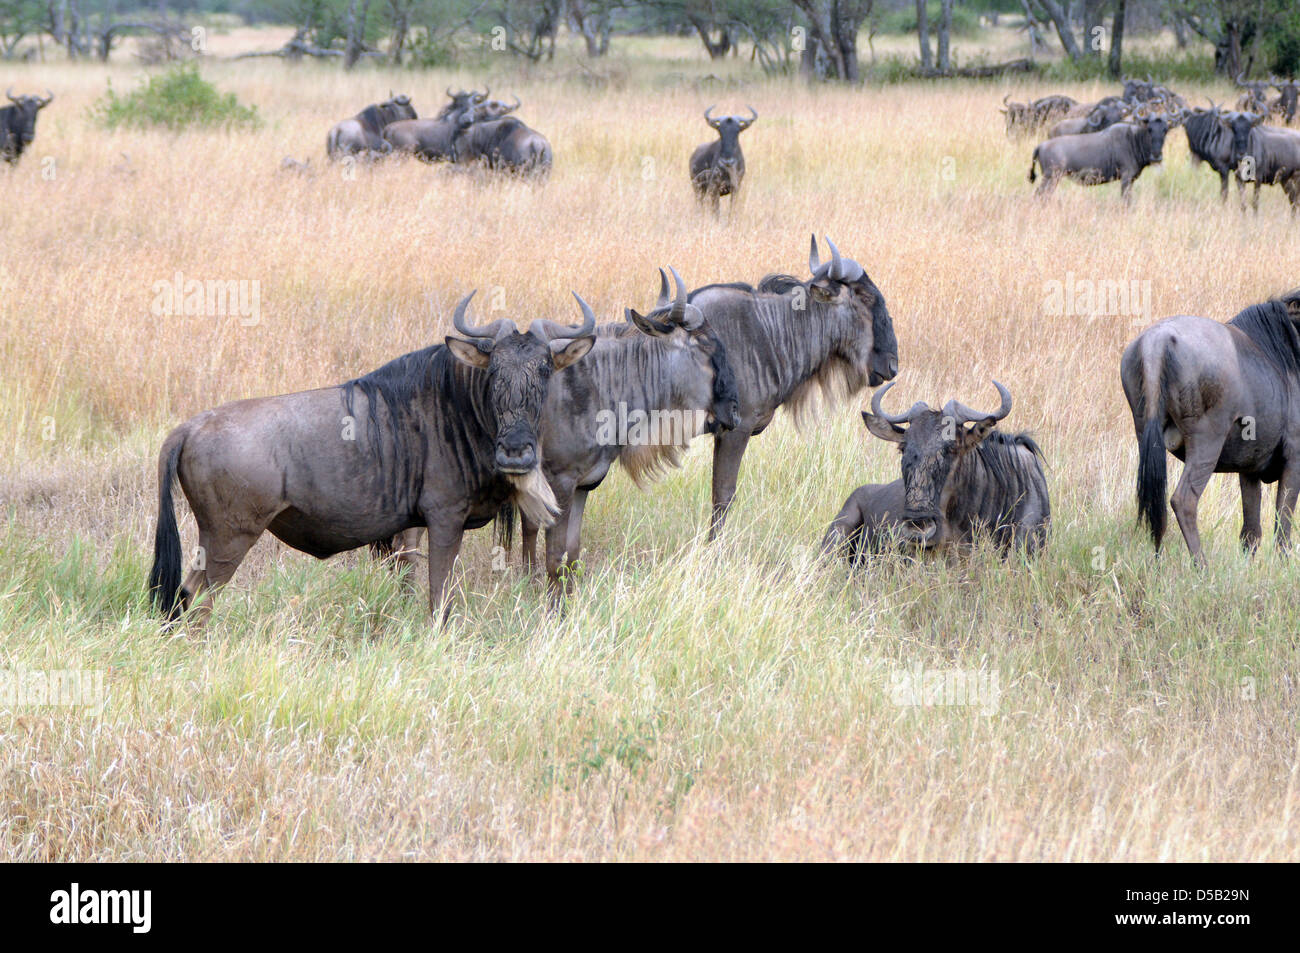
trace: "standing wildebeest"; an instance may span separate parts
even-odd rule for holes
[[[1285,124],[1289,125],[1294,121],[1300,101],[1300,82],[1293,79],[1285,81],[1272,78],[1271,85],[1278,90],[1279,96],[1269,102],[1270,113],[1281,119]]]
[[[24,150],[34,139],[35,127],[38,111],[51,103],[54,95],[47,88],[47,97],[43,99],[38,96],[25,96],[15,97],[10,89],[5,92],[12,105],[0,108],[0,157],[10,164],[16,164]]]
[[[552,148],[548,140],[516,117],[510,116],[501,119],[480,121],[476,109],[461,114],[452,142],[453,153],[458,164],[481,163],[491,170],[543,178],[549,175],[553,162]]]
[[[1236,167],[1231,122],[1241,113],[1224,111],[1210,99],[1211,109],[1197,108],[1186,114],[1183,125],[1187,137],[1193,166],[1204,160],[1219,175],[1221,182],[1221,200],[1226,202],[1228,194],[1228,182]],[[1238,191],[1240,195],[1244,190],[1244,184],[1238,178]]]
[[[1123,387],[1130,407],[1139,444],[1137,487],[1139,518],[1148,525],[1158,550],[1166,528],[1166,449],[1186,464],[1170,503],[1194,561],[1205,563],[1197,522],[1198,501],[1212,473],[1238,473],[1243,507],[1242,545],[1253,552],[1262,537],[1260,522],[1261,483],[1278,482],[1276,515],[1278,547],[1287,547],[1292,513],[1300,487],[1300,335],[1295,324],[1300,320],[1300,289],[1244,310],[1225,325],[1200,316],[1169,317],[1144,331],[1125,349],[1120,366]]]
[[[1236,110],[1242,112],[1254,112],[1268,114],[1269,106],[1266,93],[1271,84],[1265,80],[1245,81],[1241,78],[1243,74],[1239,74],[1235,79],[1236,85],[1246,91],[1239,98],[1236,105]]]
[[[1004,434],[994,428],[1010,411],[1013,401],[1006,387],[994,380],[1002,405],[993,413],[977,412],[951,399],[940,412],[919,401],[905,414],[891,415],[881,411],[881,398],[893,385],[892,381],[873,395],[872,412],[861,415],[872,435],[900,444],[902,478],[886,485],[866,485],[855,490],[830,526],[822,542],[823,552],[844,555],[854,560],[864,554],[883,551],[889,543],[903,542],[929,549],[943,545],[970,544],[980,535],[988,535],[1003,552],[1022,545],[1032,555],[1045,543],[1050,515],[1049,496],[1038,446],[1026,433]]]
[[[745,174],[745,161],[739,141],[739,134],[749,128],[758,115],[750,106],[751,117],[747,119],[729,115],[715,119],[711,117],[712,105],[703,113],[707,124],[718,132],[719,140],[696,147],[689,161],[690,177],[698,200],[709,202],[714,210],[718,209],[720,197],[728,195],[737,196]]]
[[[1129,202],[1132,183],[1149,164],[1161,163],[1163,146],[1170,123],[1163,116],[1152,116],[1119,123],[1099,132],[1049,139],[1039,145],[1034,151],[1028,176],[1030,183],[1035,181],[1035,163],[1042,169],[1043,181],[1035,194],[1042,196],[1050,193],[1062,177],[1069,177],[1089,186],[1120,180],[1122,197]]]
[[[585,323],[574,329],[538,319],[521,335],[507,318],[480,329],[467,325],[465,315],[472,293],[457,305],[452,324],[467,340],[447,335],[445,343],[410,353],[343,385],[281,396],[238,401],[198,415],[170,432],[159,457],[159,511],[150,588],[157,606],[172,620],[207,591],[200,605],[206,616],[216,588],[229,580],[251,546],[267,530],[287,544],[319,558],[367,545],[385,549],[396,534],[417,526],[429,531],[429,611],[436,611],[465,530],[483,526],[511,503],[543,525],[554,517],[554,499],[539,470],[538,425],[552,374],[583,357],[594,344],[595,317],[579,297]],[[202,559],[181,588],[181,547],[171,496],[176,476],[195,516]]]
[[[472,90],[453,93],[448,89],[449,102],[434,118],[401,120],[388,124],[383,131],[383,137],[391,146],[394,152],[411,154],[427,162],[442,160],[455,161],[455,154],[452,144],[462,116],[480,107],[486,99],[487,93],[480,93]]]
[[[327,136],[327,157],[333,160],[352,155],[380,155],[389,153],[393,147],[383,138],[384,127],[394,122],[417,119],[416,113],[407,95],[391,96],[389,100],[368,106],[351,119],[343,120],[332,127]]]
[[[724,346],[737,381],[740,406],[738,425],[729,432],[715,434],[713,462],[710,540],[720,533],[733,499],[741,463],[750,438],[768,427],[777,409],[785,405],[798,422],[809,415],[817,392],[830,400],[855,394],[867,385],[876,386],[898,374],[898,350],[892,320],[883,295],[859,263],[841,256],[839,250],[827,239],[833,259],[821,263],[814,235],[808,264],[813,275],[807,283],[789,275],[768,275],[755,288],[742,283],[708,285],[692,292],[688,301],[697,306]]]
[[[666,277],[661,269],[660,295],[654,310],[645,316],[627,308],[625,322],[599,326],[596,344],[586,359],[553,379],[542,421],[543,470],[558,502],[559,517],[546,532],[546,564],[551,592],[557,595],[570,579],[563,569],[575,563],[580,556],[583,513],[588,494],[602,483],[616,459],[638,486],[668,467],[677,465],[693,437],[704,431],[721,432],[736,427],[739,403],[735,380],[724,346],[697,307],[688,303],[685,284],[672,268],[677,297],[670,298]],[[525,516],[522,523],[525,568],[534,567],[538,526]]]
[[[1026,103],[1010,102],[1008,93],[1003,100],[1004,108],[1000,110],[1006,116],[1006,129],[1008,137],[1034,132],[1047,123],[1057,121],[1066,117],[1070,110],[1078,106],[1078,102],[1070,97],[1062,95],[1051,95]]]
[[[1226,120],[1233,136],[1233,154],[1235,171],[1240,185],[1253,181],[1252,205],[1257,213],[1261,185],[1280,185],[1289,199],[1293,216],[1300,208],[1300,131],[1260,125],[1267,116],[1262,113],[1235,113]],[[1244,189],[1241,194],[1243,211],[1245,207]]]

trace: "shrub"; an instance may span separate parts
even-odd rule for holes
[[[130,128],[145,128],[159,126],[178,131],[192,126],[253,129],[259,128],[263,123],[254,106],[240,104],[233,93],[223,94],[200,75],[197,65],[192,63],[179,65],[143,81],[135,90],[120,96],[113,89],[110,81],[107,91],[91,108],[92,119],[110,130],[122,126]]]

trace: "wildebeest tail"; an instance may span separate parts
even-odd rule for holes
[[[496,545],[502,547],[508,556],[512,546],[516,510],[512,501],[508,501],[501,506],[494,518],[494,534]]]
[[[160,453],[159,466],[159,506],[154,545],[154,561],[149,578],[150,597],[157,608],[170,622],[179,616],[181,605],[180,591],[182,579],[182,553],[172,494],[179,459],[187,434],[181,429],[168,436]]]
[[[1144,424],[1139,441],[1139,456],[1137,484],[1138,519],[1149,527],[1155,546],[1159,550],[1167,524],[1166,498],[1167,488],[1167,465],[1163,429],[1166,410],[1165,397],[1165,383],[1174,372],[1172,351],[1166,346],[1161,354],[1143,354],[1143,390]]]
[[[1038,149],[1036,146],[1031,158],[1031,164],[1028,175],[1028,181],[1033,184],[1036,181],[1035,166],[1039,161],[1039,154]]]

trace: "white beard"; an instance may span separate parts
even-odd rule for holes
[[[559,514],[558,504],[548,482],[543,475],[539,465],[525,474],[511,474],[506,477],[515,489],[511,501],[529,521],[540,528],[551,527]]]

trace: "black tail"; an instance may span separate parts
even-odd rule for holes
[[[174,434],[164,446],[159,463],[159,507],[154,546],[154,561],[149,578],[149,589],[152,601],[169,622],[179,617],[181,609],[182,554],[172,495],[172,490],[179,458],[184,442],[184,435]]]
[[[1158,358],[1143,357],[1143,412],[1145,422],[1139,442],[1139,460],[1137,478],[1138,519],[1149,527],[1157,550],[1159,550],[1167,524],[1166,498],[1167,488],[1167,463],[1163,429],[1166,410],[1164,396],[1173,371],[1173,354],[1166,348],[1165,353]]]
[[[497,545],[503,548],[508,557],[513,543],[513,534],[515,522],[515,507],[512,502],[508,501],[502,505],[494,519],[494,534]]]
[[[1031,160],[1031,164],[1028,175],[1028,181],[1033,184],[1036,180],[1035,165],[1039,160],[1037,147],[1035,148]]]

